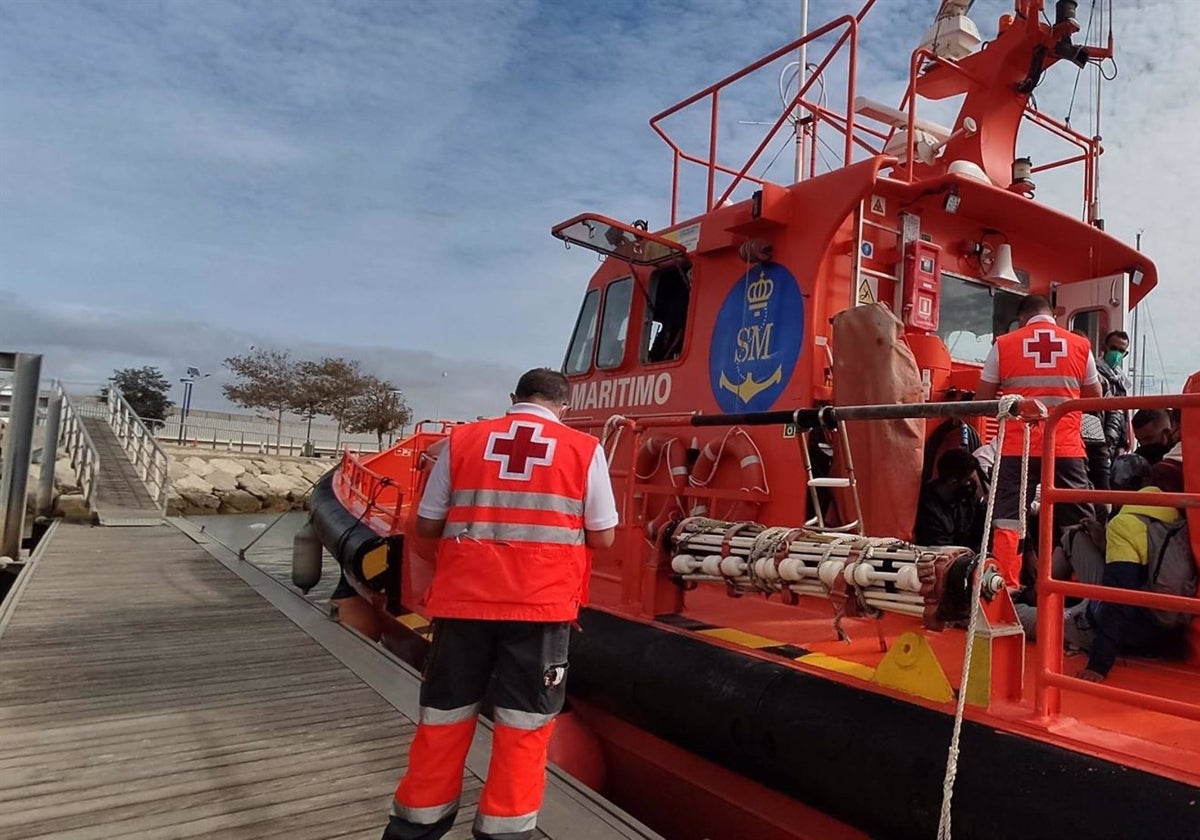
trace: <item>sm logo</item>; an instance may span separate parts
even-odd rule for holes
[[[766,410],[777,400],[790,380],[801,350],[804,328],[804,301],[795,278],[785,267],[776,263],[764,263],[753,267],[735,283],[718,313],[710,350],[710,382],[714,396],[721,409],[727,413]]]

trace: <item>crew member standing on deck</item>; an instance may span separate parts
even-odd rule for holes
[[[569,402],[569,383],[561,372],[536,368],[520,377],[507,415],[453,428],[447,447],[434,466],[418,509],[417,534],[440,538],[435,572],[426,605],[435,630],[420,695],[420,724],[409,754],[409,769],[398,785],[384,840],[437,840],[449,830],[458,811],[465,761],[485,694],[494,704],[494,736],[491,760],[473,829],[479,840],[524,840],[533,836],[543,795],[548,745],[554,720],[565,700],[569,630],[586,596],[592,549],[611,547],[618,518],[604,453],[594,437],[559,422]]]
[[[1088,340],[1057,325],[1049,301],[1041,295],[1029,295],[1020,304],[1017,313],[1019,328],[998,338],[986,360],[975,399],[994,400],[999,392],[1037,399],[1050,409],[1070,399],[1102,395],[1097,369]],[[997,481],[993,536],[993,553],[1010,587],[1019,587],[1022,567],[1019,538],[1020,467],[1024,433],[1015,422],[1007,428],[999,463],[993,481]],[[1055,486],[1079,489],[1089,488],[1085,445],[1081,434],[1081,413],[1071,412],[1057,424],[1055,443]],[[1040,426],[1031,429],[1027,498],[1032,500],[1034,487],[1040,479],[1042,442]],[[1092,511],[1090,505],[1055,505],[1056,543],[1062,528],[1075,524]]]

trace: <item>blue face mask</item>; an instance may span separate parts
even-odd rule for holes
[[[1105,362],[1111,367],[1115,369],[1120,366],[1126,354],[1124,351],[1116,350],[1109,350],[1105,352],[1104,357]]]

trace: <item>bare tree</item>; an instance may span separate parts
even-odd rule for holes
[[[245,355],[226,358],[225,365],[239,378],[236,382],[223,386],[223,392],[230,401],[245,408],[266,410],[274,413],[277,425],[276,455],[280,453],[283,414],[292,408],[296,400],[296,363],[291,361],[289,352],[259,348]]]
[[[337,425],[335,448],[340,449],[340,441],[342,430],[352,403],[365,392],[369,381],[374,378],[361,373],[360,363],[356,360],[327,357],[314,364],[315,375],[323,381],[324,400],[321,412],[335,420]]]
[[[412,413],[401,392],[390,383],[372,376],[365,376],[364,381],[364,391],[350,403],[345,417],[346,429],[353,433],[374,432],[377,436],[378,446],[382,448],[384,435],[404,428],[411,420]]]

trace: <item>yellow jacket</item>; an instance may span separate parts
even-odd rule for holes
[[[1107,543],[1106,554],[1106,563],[1124,562],[1146,565],[1148,561],[1148,541],[1147,524],[1141,517],[1152,518],[1168,524],[1176,521],[1180,515],[1176,508],[1148,505],[1126,505],[1107,523],[1106,536]],[[1155,486],[1144,487],[1140,492],[1161,492]]]

